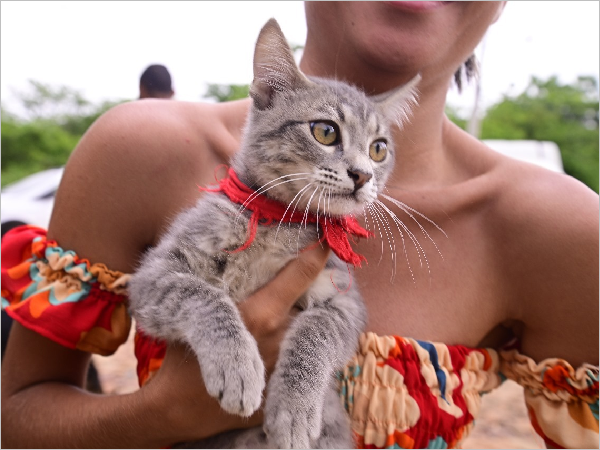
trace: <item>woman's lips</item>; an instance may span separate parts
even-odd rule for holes
[[[442,7],[453,2],[447,1],[387,1],[383,3],[391,6],[395,8],[413,12],[423,12],[428,11]]]

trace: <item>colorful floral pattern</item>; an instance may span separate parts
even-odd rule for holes
[[[586,364],[576,369],[562,359],[553,358],[537,363],[514,350],[502,353],[501,371],[508,377],[524,387],[525,401],[532,424],[537,433],[541,436],[549,447],[560,448],[599,448],[599,427],[598,423],[599,373],[598,367]]]
[[[74,252],[62,250],[54,241],[47,240],[45,230],[25,225],[9,231],[2,239],[2,306],[11,317],[26,327],[64,346],[105,355],[112,354],[127,338],[131,323],[126,307],[126,286],[129,275],[107,269],[103,264],[90,264],[88,260],[79,258]]]
[[[449,346],[393,336],[378,336],[373,333],[361,334],[358,352],[341,375],[341,394],[351,418],[353,432],[358,448],[453,448],[458,446],[472,427],[473,419],[479,411],[482,393],[489,391],[501,384],[502,379],[498,372],[499,360],[496,353],[481,349],[471,349],[461,346]]]
[[[138,382],[141,387],[153,377],[160,368],[163,360],[166,354],[166,343],[155,339],[146,335],[143,331],[138,328],[135,335],[134,350],[137,361],[137,370]]]
[[[515,350],[507,351],[459,346],[450,346],[394,336],[378,336],[373,333],[364,333],[360,339],[359,350],[340,376],[340,394],[350,416],[357,448],[457,448],[470,431],[481,407],[481,396],[498,386],[508,377],[525,387],[525,398],[533,427],[549,446],[560,448],[598,448],[598,367],[587,365],[575,370],[562,359],[547,359],[538,364]]]
[[[506,351],[439,344],[394,336],[379,336],[365,332],[360,339],[359,350],[339,376],[341,398],[350,416],[357,448],[456,448],[468,434],[481,407],[481,395],[500,385],[505,378],[512,379],[524,387],[526,403],[533,427],[549,446],[560,448],[598,448],[598,366],[584,365],[576,370],[562,359],[547,359],[538,363],[514,350]],[[47,240],[45,230],[24,225],[11,231],[2,238],[2,305],[10,316],[25,326],[67,347],[107,355],[113,353],[127,338],[131,320],[126,309],[126,288],[129,275],[107,269],[103,264],[91,264],[71,251],[64,251],[53,241]],[[166,345],[146,336],[139,329],[134,340],[140,386],[148,382],[160,367],[165,355]]]

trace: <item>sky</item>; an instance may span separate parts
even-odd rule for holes
[[[177,100],[201,101],[208,83],[246,84],[252,81],[252,59],[255,40],[262,25],[272,16],[277,19],[289,42],[303,45],[306,33],[303,2],[220,1],[184,2],[171,1],[65,2],[46,1],[40,2],[1,1],[1,103],[10,111],[19,113],[15,94],[26,90],[30,79],[57,86],[65,85],[80,91],[86,99],[99,103],[104,100],[133,99],[138,95],[139,76],[150,63],[165,64],[171,72]],[[481,100],[484,107],[500,100],[503,94],[519,94],[533,76],[545,78],[555,75],[563,82],[573,82],[578,75],[599,76],[599,1],[509,1],[499,21],[491,27],[476,52],[481,62]],[[475,87],[473,83],[459,95],[454,88],[449,91],[448,102],[468,114],[474,105]]]

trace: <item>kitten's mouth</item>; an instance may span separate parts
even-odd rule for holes
[[[360,192],[335,193],[331,192],[331,197],[336,199],[336,207],[331,209],[329,213],[335,216],[342,216],[356,214],[363,211],[364,208],[370,203],[365,195],[360,195]],[[332,205],[327,205],[331,207]]]
[[[362,195],[361,191],[355,190],[357,191],[350,191],[346,193],[336,193],[332,192],[331,195],[333,197],[350,200],[358,204],[365,204],[369,202],[365,200],[366,195]]]
[[[356,191],[352,191],[354,192],[342,193],[331,193],[331,196],[340,199],[345,199],[353,201],[357,203],[364,203],[358,199],[358,196]]]

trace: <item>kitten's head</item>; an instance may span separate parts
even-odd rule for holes
[[[250,91],[253,102],[246,128],[242,147],[232,163],[241,180],[250,186],[283,203],[290,204],[298,210],[304,210],[308,204],[311,211],[339,215],[355,214],[362,211],[365,205],[375,200],[393,168],[395,151],[392,140],[392,128],[394,124],[402,125],[416,96],[415,87],[421,77],[416,77],[406,85],[388,93],[369,98],[361,91],[343,82],[307,77],[300,72],[285,38],[275,20],[271,19],[261,30],[256,46],[254,58],[254,78]]]

